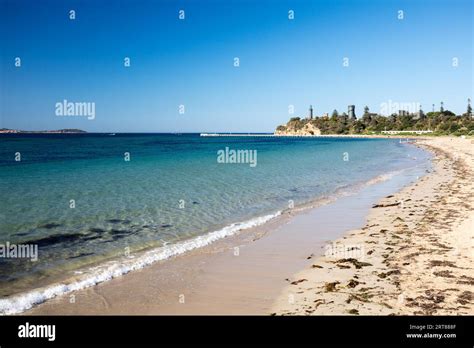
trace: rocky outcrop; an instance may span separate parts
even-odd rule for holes
[[[308,136],[321,135],[320,129],[313,125],[310,120],[297,118],[293,118],[285,125],[278,126],[274,134],[284,136]]]

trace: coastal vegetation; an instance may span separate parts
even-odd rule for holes
[[[352,117],[345,113],[339,114],[335,109],[331,115],[327,115],[313,118],[310,117],[306,118],[294,117],[289,120],[286,125],[282,125],[278,126],[275,133],[281,135],[289,134],[294,135],[318,135],[317,131],[324,135],[331,134],[375,134],[387,131],[432,131],[434,135],[474,135],[474,118],[469,105],[467,112],[461,115],[457,115],[449,110],[441,110],[424,114],[422,110],[416,113],[400,112],[398,114],[394,113],[389,116],[385,116],[375,113],[371,113],[368,107],[364,107],[364,113],[360,118]]]

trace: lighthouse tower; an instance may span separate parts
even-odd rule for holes
[[[312,105],[310,105],[309,112],[309,119],[313,119],[313,109]]]

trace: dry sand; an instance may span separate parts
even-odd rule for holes
[[[351,315],[474,315],[474,212],[474,140],[457,138],[430,138],[417,140],[419,145],[435,153],[433,172],[395,194],[388,196],[371,209],[366,225],[362,229],[352,231],[335,242],[333,248],[302,271],[292,277],[292,282],[285,289],[272,308],[272,313],[279,315]]]

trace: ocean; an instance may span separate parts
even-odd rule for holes
[[[0,136],[0,245],[29,245],[37,247],[37,260],[18,257],[0,257],[0,313],[17,313],[56,295],[87,287],[181,253],[201,247],[246,228],[264,223],[287,209],[304,205],[323,197],[332,197],[342,192],[355,192],[359,186],[408,172],[422,175],[429,166],[429,153],[395,139],[264,137],[203,137],[193,134],[12,134]]]

